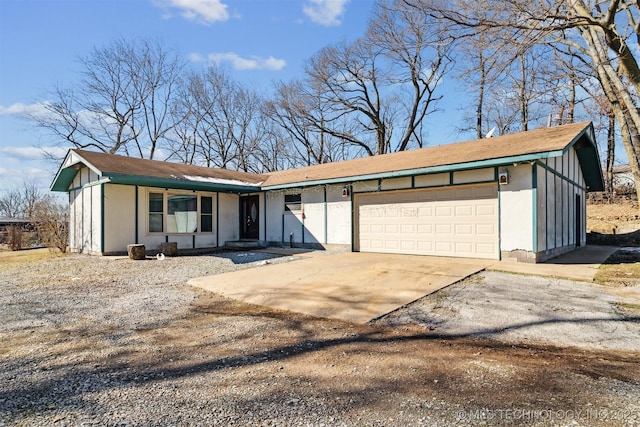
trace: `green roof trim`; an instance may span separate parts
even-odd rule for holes
[[[69,191],[70,186],[78,172],[78,169],[72,168],[64,168],[59,170],[50,188],[51,191],[61,192],[65,192]]]
[[[583,131],[576,135],[563,151],[564,154],[572,147],[575,149],[587,188],[587,192],[596,192],[605,190],[604,179],[598,151],[595,141],[595,132],[591,122]],[[593,168],[588,166],[593,164]]]
[[[148,187],[177,189],[201,191],[237,193],[250,193],[260,191],[260,187],[256,186],[246,186],[231,184],[215,183],[194,181],[188,180],[159,178],[129,175],[107,174],[104,176],[109,178],[109,182],[113,184],[132,185],[136,185]]]
[[[328,179],[321,179],[317,180],[270,186],[263,186],[261,190],[276,190],[297,187],[303,187],[330,184],[340,184],[359,181],[405,177],[468,170],[502,166],[517,163],[531,162],[540,159],[545,158],[562,156],[563,151],[553,151],[548,152],[508,157],[463,163],[421,168],[354,176]]]
[[[504,166],[512,164],[535,162],[542,159],[563,156],[573,147],[576,151],[583,177],[588,191],[604,191],[604,181],[592,122],[585,125],[578,124],[565,125],[564,132],[573,131],[578,133],[566,135],[566,139],[556,143],[539,146],[537,149],[549,151],[518,150],[504,150],[492,154],[499,157],[481,159],[485,152],[479,152],[481,156],[459,156],[459,163],[441,164],[425,161],[432,166],[417,167],[421,162],[404,163],[409,169],[388,170],[390,165],[380,165],[379,161],[375,162],[375,167],[366,167],[351,171],[355,175],[339,176],[350,171],[344,170],[339,173],[326,173],[325,167],[319,175],[306,180],[305,168],[285,181],[274,179],[280,184],[268,185],[269,174],[259,175],[219,170],[213,173],[205,172],[201,174],[192,166],[184,166],[189,172],[176,169],[176,165],[166,166],[144,160],[138,163],[131,161],[80,150],[69,150],[50,187],[51,191],[68,192],[82,164],[97,174],[99,182],[126,185],[135,185],[148,187],[243,194],[264,191],[334,184],[339,185],[359,181],[376,180],[434,174]],[[93,158],[103,170],[90,163]],[[555,137],[552,131],[551,137],[558,139],[557,132]],[[490,146],[487,146],[487,153],[491,153]],[[402,162],[395,167],[402,168]],[[519,151],[528,154],[515,154]],[[261,177],[267,181],[259,182]]]

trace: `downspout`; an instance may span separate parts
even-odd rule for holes
[[[535,162],[532,166],[532,204],[533,202],[532,211],[532,250],[535,256],[538,252],[538,215],[537,211],[538,207],[537,177],[537,165]]]
[[[502,260],[501,239],[501,224],[502,220],[501,211],[501,187],[499,183],[499,169],[497,166],[494,170],[494,178],[497,186],[498,219],[498,260]]]
[[[102,255],[105,251],[105,202],[104,204],[105,196],[105,184],[101,184],[100,186],[101,192],[100,196],[101,204],[100,202],[101,208],[101,253]]]
[[[216,192],[216,247],[219,247],[219,192]]]
[[[327,188],[325,184],[324,189],[324,243],[328,245],[328,217],[327,198]]]
[[[137,245],[139,242],[139,187],[137,184],[135,187],[135,208],[134,231],[135,235],[134,237],[134,241]]]

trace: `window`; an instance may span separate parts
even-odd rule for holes
[[[285,212],[300,211],[301,209],[301,195],[302,194],[299,193],[295,194],[291,194],[285,195]]]
[[[201,196],[201,232],[213,232],[213,214],[212,197],[207,197]]]
[[[167,200],[167,233],[191,233],[197,231],[197,195],[170,195]]]
[[[194,194],[158,193],[152,192],[147,194],[149,198],[148,211],[149,218],[148,233],[170,233],[175,234],[180,233],[191,234],[200,232],[205,233],[210,233],[216,231],[213,229],[214,223],[214,205],[212,196],[200,196]]]
[[[149,232],[163,232],[163,223],[164,201],[164,195],[161,193],[149,193]]]

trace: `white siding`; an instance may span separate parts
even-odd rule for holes
[[[528,164],[522,164],[515,167],[500,168],[500,171],[506,170],[509,175],[509,181],[507,185],[501,185],[499,189],[500,205],[500,222],[501,226],[500,237],[501,251],[508,251],[520,250],[533,251],[533,201],[532,178],[532,166]]]
[[[97,180],[98,176],[90,172],[88,168],[81,168],[72,184],[73,189],[70,193],[70,235],[69,246],[72,251],[87,253],[101,253],[101,186],[91,184]]]
[[[239,233],[240,229],[239,218],[239,195],[220,193],[219,198],[219,231],[220,235],[219,237],[220,245],[224,245],[225,241],[236,241],[240,238]]]
[[[439,174],[416,176],[414,179],[414,183],[415,187],[428,187],[448,185],[450,182],[450,173],[440,173]]]
[[[546,224],[547,218],[546,220],[547,198],[546,175],[546,170],[540,166],[536,166],[537,170],[537,218],[537,241],[538,251],[545,250],[548,248],[547,239]]]
[[[354,193],[363,192],[367,192],[378,191],[378,180],[370,180],[368,181],[352,183],[352,190]]]
[[[539,161],[547,165],[548,170],[538,166],[538,222],[538,251],[553,250],[569,250],[578,243],[582,246],[586,243],[585,206],[586,208],[583,176],[575,150],[571,148],[563,156]],[[580,233],[576,236],[576,223],[579,219],[580,223]],[[580,208],[576,208],[576,195],[580,196]],[[576,217],[579,209],[580,218]]]
[[[304,219],[300,218],[301,224],[304,231],[304,243],[325,243],[325,215],[324,192],[324,187],[313,187],[302,192],[302,211],[305,217]]]
[[[495,170],[492,168],[487,168],[483,169],[478,169],[466,171],[453,172],[453,183],[458,184],[488,181],[493,181],[495,178]]]
[[[266,240],[272,242],[281,242],[283,234],[282,224],[284,207],[284,193],[280,192],[268,192],[265,194],[266,204]]]
[[[302,210],[295,212],[284,212],[284,192],[266,192],[267,208],[267,240],[288,244],[292,233],[294,243],[305,243],[339,245],[351,245],[351,202],[349,197],[342,197],[342,185],[332,186],[321,186],[289,191],[289,193],[301,192]],[[366,185],[374,185],[373,181]],[[374,186],[377,190],[377,180]],[[304,211],[304,218],[301,217]],[[360,188],[364,188],[361,184]]]
[[[412,182],[411,177],[403,177],[399,178],[385,179],[381,181],[381,190],[407,189],[411,188]]]
[[[339,186],[327,187],[327,243],[338,245],[351,245],[352,235],[352,206],[350,197],[342,197],[342,187]]]
[[[104,198],[104,220],[105,242],[104,252],[111,253],[125,250],[128,244],[136,243],[135,238],[135,187],[121,185],[105,184],[104,189],[105,193]]]

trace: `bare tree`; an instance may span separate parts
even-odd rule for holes
[[[35,206],[31,220],[35,224],[40,242],[51,250],[58,250],[62,253],[66,252],[68,244],[68,213],[67,206],[57,202],[55,198],[48,194],[40,200]]]
[[[171,131],[170,158],[176,158],[185,163],[247,171],[263,170],[259,153],[261,144],[268,139],[271,132],[269,126],[262,114],[263,99],[258,93],[242,86],[233,80],[226,69],[212,65],[205,72],[188,74],[182,85],[173,111],[179,116],[179,124]]]
[[[264,115],[270,118],[283,131],[283,135],[291,142],[292,153],[295,157],[293,164],[299,166],[305,166],[330,162],[345,159],[339,155],[343,152],[340,148],[340,140],[325,130],[326,117],[330,115],[329,106],[322,102],[322,94],[317,86],[313,85],[305,86],[301,81],[293,81],[286,84],[282,83],[276,84],[276,92],[272,100],[265,102],[264,107]]]
[[[31,219],[35,210],[36,206],[45,196],[36,181],[31,181],[25,180],[19,185],[0,189],[0,216],[16,219]]]
[[[442,1],[438,0],[402,0],[406,5],[416,8],[426,15],[476,33],[502,28],[529,31],[528,41],[532,45],[544,43],[556,46],[562,45],[570,47],[576,55],[582,55],[584,64],[589,63],[615,116],[636,182],[636,191],[640,196],[640,134],[640,113],[638,107],[638,95],[640,91],[640,67],[637,59],[640,34],[640,4],[634,0],[612,0],[608,1],[584,0],[507,0],[499,2],[479,2],[467,0]]]
[[[423,145],[423,135],[419,134],[424,118],[435,109],[435,104],[440,98],[435,92],[450,63],[447,43],[438,37],[437,22],[424,20],[426,16],[398,2],[378,2],[376,14],[372,20],[366,36],[352,43],[341,43],[326,47],[311,58],[307,65],[305,86],[309,94],[317,93],[322,109],[315,109],[311,118],[315,128],[338,139],[348,148],[371,155],[400,151]]]
[[[119,40],[103,48],[95,48],[87,55],[80,58],[81,80],[70,89],[59,86],[50,94],[53,99],[42,104],[47,113],[31,117],[40,125],[54,134],[60,143],[69,143],[78,148],[96,149],[108,153],[119,153],[152,159],[162,140],[179,122],[171,111],[175,87],[179,80],[183,64],[177,55],[170,53],[157,43],[145,41],[136,43]]]
[[[24,218],[24,201],[22,193],[19,188],[5,188],[0,191],[0,215],[7,218]]]

